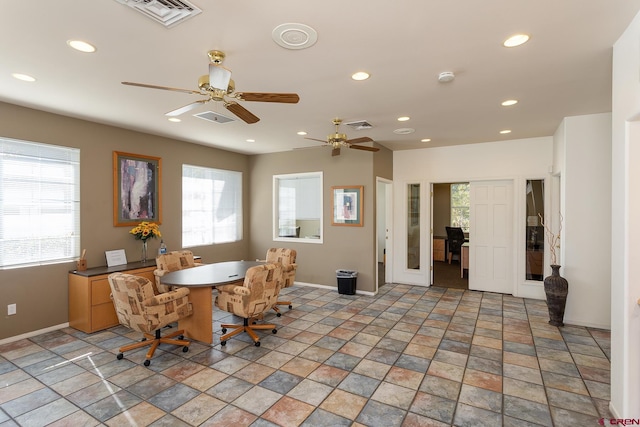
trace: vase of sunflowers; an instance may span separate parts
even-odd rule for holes
[[[130,234],[134,235],[135,239],[142,241],[142,250],[141,261],[146,264],[147,258],[147,240],[150,238],[158,238],[162,237],[158,224],[151,222],[143,221],[129,231]]]

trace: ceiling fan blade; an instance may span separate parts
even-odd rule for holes
[[[258,122],[260,119],[249,111],[239,104],[235,102],[231,101],[232,102],[225,102],[225,107],[235,115],[248,124],[252,124]]]
[[[349,144],[357,144],[367,142],[371,142],[374,140],[368,137],[359,137],[361,138],[356,138],[345,141]]]
[[[205,99],[203,100],[199,100],[195,102],[189,104],[172,111],[165,113],[166,116],[175,117],[173,116],[178,116],[187,112],[199,106],[200,105],[205,103],[209,101],[209,99]]]
[[[247,101],[271,102],[284,103],[299,103],[299,96],[294,93],[266,93],[244,92],[238,92],[235,96],[239,99]]]
[[[341,150],[339,146],[338,148],[336,148],[332,149],[332,153],[331,154],[332,156],[336,156],[340,155]]]
[[[322,143],[327,143],[327,141],[325,140],[318,139],[314,138],[306,137],[304,138],[307,139],[315,141],[324,142]]]
[[[379,148],[364,146],[353,145],[349,148],[355,149],[368,151],[375,152],[379,151]]]
[[[191,94],[202,95],[200,91],[185,89],[176,88],[161,86],[147,84],[130,82],[121,82],[122,84],[127,85],[141,87],[145,88],[158,89],[172,91],[187,93]]]

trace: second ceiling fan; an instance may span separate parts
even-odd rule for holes
[[[363,137],[351,139],[347,139],[347,135],[339,132],[339,127],[342,122],[340,118],[336,118],[332,121],[335,126],[335,133],[328,135],[326,140],[322,140],[313,138],[306,138],[306,139],[328,143],[332,148],[332,156],[340,155],[341,149],[342,147],[373,152],[379,151],[379,148],[357,145],[366,142],[373,142],[373,139],[367,137]]]
[[[298,103],[300,97],[294,93],[271,93],[249,92],[235,92],[235,83],[231,78],[231,71],[221,66],[226,54],[217,50],[208,51],[210,61],[208,74],[201,76],[198,80],[199,90],[182,89],[141,83],[127,82],[121,82],[125,85],[187,93],[207,97],[166,113],[167,116],[177,116],[182,114],[210,101],[222,102],[225,108],[245,122],[249,124],[257,123],[260,119],[234,100],[285,103]]]

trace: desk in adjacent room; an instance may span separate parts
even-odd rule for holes
[[[464,271],[465,269],[469,270],[469,242],[465,242],[461,247],[461,278],[464,278]]]
[[[250,261],[230,261],[203,265],[196,267],[179,270],[165,274],[161,279],[161,283],[171,286],[188,287],[190,291],[190,299],[193,309],[193,315],[179,320],[179,329],[185,330],[185,336],[206,343],[212,344],[213,326],[213,316],[212,291],[216,286],[236,283],[241,284],[244,279],[247,270],[251,267],[264,264],[262,262]]]

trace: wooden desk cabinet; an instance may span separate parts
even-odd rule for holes
[[[445,253],[446,248],[445,247],[445,241],[446,241],[444,237],[435,237],[434,235],[433,242],[433,261],[445,261],[446,254]]]
[[[113,303],[110,298],[110,287],[107,278],[109,274],[116,272],[126,273],[144,277],[152,281],[155,280],[153,272],[156,268],[155,261],[148,261],[145,263],[137,262],[124,265],[109,267],[100,267],[89,269],[85,271],[71,271],[68,275],[68,285],[69,325],[74,328],[89,333],[99,331],[119,324],[115,311]]]

